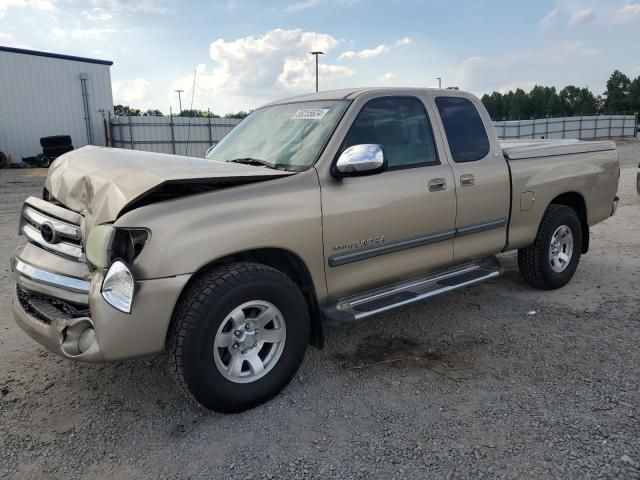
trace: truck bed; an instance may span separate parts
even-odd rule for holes
[[[572,139],[519,139],[517,140],[504,140],[500,142],[504,155],[510,160],[515,160],[539,157],[544,157],[605,151],[610,150],[615,150],[615,143],[611,141],[584,141]]]

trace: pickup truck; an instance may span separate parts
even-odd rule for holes
[[[29,197],[24,204],[19,227],[27,242],[17,249],[11,263],[17,284],[13,307],[16,323],[47,349],[66,358],[86,362],[117,361],[164,351],[177,381],[189,396],[212,410],[231,413],[248,409],[276,395],[294,377],[309,344],[322,349],[325,323],[352,323],[385,311],[500,276],[502,269],[496,253],[518,250],[518,266],[526,282],[539,289],[558,289],[570,281],[589,246],[589,227],[615,214],[620,167],[615,146],[611,141],[527,140],[500,142],[480,100],[464,92],[434,89],[352,89],[318,93],[272,103],[254,111],[202,159],[90,146],[64,154],[50,168],[42,198]]]

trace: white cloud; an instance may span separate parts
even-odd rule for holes
[[[588,9],[583,9],[575,11],[570,17],[568,23],[569,26],[576,26],[585,24],[589,23],[595,19],[596,15],[592,8],[586,8]]]
[[[380,44],[373,48],[357,51],[351,50],[341,53],[337,60],[353,59],[356,58],[368,59],[376,57],[391,50],[392,48],[406,46],[413,43],[412,39],[408,37],[405,37],[395,42],[392,46],[385,44]]]
[[[636,3],[626,5],[615,12],[614,13],[612,19],[615,23],[622,23],[639,19],[640,17],[640,4]]]
[[[301,59],[286,59],[282,72],[277,79],[277,83],[285,89],[310,90],[309,87],[313,85],[315,81],[314,61],[306,58]],[[354,72],[346,67],[335,65],[320,64],[318,74],[320,83],[329,82],[336,79],[352,75]]]
[[[165,0],[91,0],[91,4],[102,9],[114,12],[128,11],[129,12],[162,13],[165,13],[169,11]]]
[[[516,85],[521,87],[530,85],[534,79],[543,84],[551,84],[564,82],[569,83],[576,82],[576,77],[602,53],[600,51],[587,47],[582,42],[574,42],[555,45],[537,50],[525,50],[506,55],[493,57],[484,57],[478,56],[465,59],[459,66],[455,74],[455,84],[461,88],[479,93]]]
[[[56,0],[0,0],[0,19],[4,16],[6,11],[10,8],[31,8],[48,12],[54,11],[56,8],[55,6]]]
[[[364,58],[366,59],[375,57],[390,50],[390,47],[384,44],[381,44],[371,49],[365,49],[358,51],[346,51],[341,54],[338,58],[338,60],[357,58]]]
[[[391,80],[391,79],[396,77],[396,75],[394,73],[390,72],[386,72],[377,79],[380,81],[386,81]]]
[[[408,37],[405,37],[401,39],[397,41],[396,40],[395,46],[404,46],[409,45],[413,43],[413,41],[412,39]]]
[[[553,25],[557,23],[560,15],[560,11],[558,8],[554,8],[547,13],[539,22],[538,24],[540,28],[545,29],[549,28]]]
[[[248,36],[229,41],[220,38],[211,43],[209,52],[214,64],[213,68],[202,64],[197,67],[195,105],[203,105],[218,110],[236,110],[242,108],[253,108],[258,104],[271,99],[305,91],[313,91],[315,83],[315,60],[308,52],[315,50],[329,52],[339,45],[339,41],[329,34],[303,31],[302,29],[275,29],[258,36]],[[324,87],[335,80],[353,75],[353,70],[343,66],[324,63],[320,57],[319,78]],[[177,87],[191,93],[194,72],[190,73],[175,81],[167,96],[167,102],[175,102],[171,93]]]
[[[14,35],[4,32],[0,32],[0,44],[7,46],[16,48],[31,49],[31,46],[20,42],[15,39]]]
[[[89,20],[94,21],[107,21],[113,19],[113,14],[108,12],[101,8],[96,7],[89,10],[84,10],[82,13],[83,16]]]
[[[127,82],[117,81],[112,84],[114,103],[119,104],[136,104],[131,106],[136,106],[143,102],[147,99],[148,90],[151,85],[149,80],[142,78],[137,78]]]
[[[321,0],[304,0],[287,5],[283,10],[284,12],[289,13],[294,13],[302,10],[314,8],[318,6],[321,2]]]
[[[77,40],[86,42],[99,43],[107,42],[113,35],[119,32],[119,30],[111,28],[80,28],[66,29],[55,27],[50,30],[50,37],[55,40],[61,43],[68,43],[71,41]]]

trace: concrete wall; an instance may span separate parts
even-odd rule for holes
[[[11,155],[16,162],[22,158],[34,156],[42,151],[39,142],[40,137],[55,135],[70,135],[75,148],[89,143],[86,125],[83,98],[81,87],[81,74],[86,74],[90,121],[94,145],[105,145],[104,127],[102,109],[106,116],[114,109],[109,65],[101,63],[91,63],[85,59],[54,58],[41,55],[41,52],[23,53],[2,47],[0,51],[0,150]]]

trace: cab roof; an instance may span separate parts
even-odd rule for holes
[[[460,91],[443,89],[406,87],[408,88],[396,87],[367,87],[363,88],[356,88],[331,90],[291,97],[268,103],[263,106],[268,106],[298,102],[337,100],[352,100],[362,94],[374,92],[398,94],[412,94],[428,91],[438,91],[451,94],[453,92],[461,93]]]

